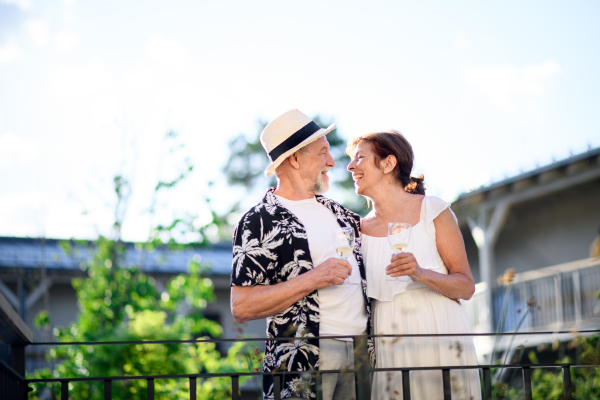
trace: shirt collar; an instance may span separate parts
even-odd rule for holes
[[[271,214],[276,214],[293,215],[288,209],[281,204],[274,193],[277,187],[272,187],[267,189],[266,193],[263,199],[263,203],[269,206],[273,207]],[[317,201],[326,207],[337,217],[339,217],[338,213],[341,212],[341,207],[334,207],[334,202],[330,199],[324,196],[320,195],[316,195],[315,197]]]

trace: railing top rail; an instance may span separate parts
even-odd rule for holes
[[[29,379],[26,380],[27,383],[39,383],[91,381],[131,380],[158,379],[208,378],[220,377],[243,376],[282,375],[305,374],[314,374],[339,373],[339,370],[313,370],[311,371],[281,371],[265,372],[261,371],[253,372],[236,372],[214,373],[207,373],[171,375],[147,375],[125,376],[87,377]],[[564,367],[575,368],[581,368],[600,367],[600,364],[585,364],[564,363],[560,364],[519,364],[485,365],[437,366],[423,367],[391,368],[368,368],[373,372],[400,371],[437,370],[448,369],[452,370],[461,369],[487,369],[510,368],[560,368]],[[353,369],[347,369],[346,373],[353,373],[358,372]]]
[[[517,273],[514,278],[514,283],[521,283],[557,275],[563,273],[571,272],[596,266],[600,266],[600,258],[587,258],[580,260],[546,267],[520,273]]]
[[[262,338],[258,337],[246,338],[205,338],[181,340],[164,340],[142,341],[116,341],[86,342],[43,342],[31,343],[31,345],[46,345],[50,346],[69,345],[115,345],[138,344],[162,344],[185,343],[210,343],[233,342],[248,342],[273,340],[282,341],[305,340],[328,339],[345,339],[357,337],[380,338],[426,337],[461,337],[468,336],[475,337],[498,336],[525,335],[587,334],[600,333],[600,329],[595,330],[563,331],[521,332],[481,333],[430,334],[397,334],[375,335],[349,335],[327,336],[278,337],[276,338]]]
[[[33,340],[33,334],[31,330],[12,307],[2,293],[0,293],[0,340],[1,340],[8,344],[21,344],[25,345],[30,344]]]

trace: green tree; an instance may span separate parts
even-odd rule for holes
[[[260,120],[257,134],[250,140],[246,134],[239,134],[229,142],[230,156],[223,170],[230,185],[243,187],[247,193],[257,189],[263,191],[276,184],[275,177],[268,178],[264,176],[264,171],[270,163],[270,161],[259,140],[260,134],[268,122]],[[330,146],[330,151],[336,163],[336,167],[332,169],[330,173],[332,185],[341,196],[335,199],[348,208],[363,215],[366,209],[366,201],[354,193],[354,184],[350,174],[345,169],[351,159],[345,154],[346,140],[341,137],[336,129],[326,135]],[[316,115],[313,119],[320,127],[329,126],[333,121],[324,119]],[[239,206],[238,202],[231,211],[236,211]]]
[[[600,364],[600,336],[596,334],[588,337],[577,337],[567,344],[558,344],[558,346],[579,347],[578,351],[579,355],[575,361],[568,356],[556,361],[557,365],[563,363],[574,363],[585,366],[578,368],[571,368],[572,400],[591,400],[600,399],[600,370],[595,367],[584,367],[588,365],[595,365]],[[532,381],[532,396],[533,400],[565,399],[562,372],[560,367],[554,368],[533,368],[531,377]],[[517,390],[508,383],[497,381],[494,385],[494,399],[501,400],[519,400],[523,398],[522,389]],[[532,364],[538,364],[538,354],[531,350],[528,354],[528,362]]]
[[[215,300],[213,282],[205,275],[206,266],[192,259],[188,274],[180,274],[169,279],[163,292],[159,291],[154,278],[145,274],[138,266],[125,265],[125,256],[128,247],[121,239],[121,231],[131,190],[127,180],[120,176],[114,178],[114,190],[116,197],[112,238],[101,236],[91,244],[94,250],[93,259],[81,266],[88,277],[72,280],[80,308],[77,320],[69,326],[53,330],[59,342],[182,340],[191,340],[208,335],[214,337],[220,336],[223,329],[215,322],[204,318],[203,311],[209,302]],[[119,345],[73,345],[57,346],[50,350],[49,357],[58,362],[53,370],[46,369],[34,373],[37,378],[62,378],[186,374],[246,371],[252,368],[251,350],[241,342],[232,346],[224,357],[213,343],[194,342],[186,343]],[[171,234],[175,230],[192,229],[192,222],[177,218],[173,223],[152,228],[147,242],[136,245],[144,252],[151,252],[160,247],[175,251],[202,243],[179,245]],[[189,383],[187,379],[155,380],[155,392],[158,398],[189,399]],[[198,396],[204,399],[220,399],[231,396],[231,380],[227,378],[214,378],[198,382]],[[112,383],[113,398],[128,399],[146,399],[146,380],[119,380]],[[71,399],[104,399],[103,383],[78,382],[70,385]],[[160,191],[176,187],[194,168],[186,161],[181,174],[172,180],[157,183],[154,192],[156,197]],[[37,318],[38,324],[48,324],[49,320],[46,312]],[[32,397],[37,399],[44,385],[35,385]],[[67,253],[74,251],[73,242],[64,242],[63,247]],[[55,396],[59,395],[60,385],[49,385]],[[177,136],[170,132],[167,136],[170,142]],[[152,211],[157,201],[153,200]]]
[[[560,368],[552,369],[543,369],[539,368],[533,370],[532,377],[532,393],[534,399],[562,399],[564,395],[563,392],[563,380]],[[571,368],[571,376],[573,391],[573,399],[576,400],[600,399],[600,369],[593,367]],[[572,348],[576,348],[579,355],[575,361],[569,357],[565,357],[557,361],[557,363],[574,363],[584,365],[595,365],[600,364],[600,336],[596,334],[588,337],[582,337],[578,336],[566,345]],[[533,351],[529,353],[529,361],[534,364],[538,363],[537,355]]]

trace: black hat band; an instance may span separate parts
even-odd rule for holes
[[[291,149],[292,149],[316,132],[321,129],[314,121],[309,122],[309,123],[293,134],[276,147],[268,154],[272,163],[279,158],[283,154]]]

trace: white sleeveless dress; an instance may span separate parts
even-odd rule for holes
[[[389,265],[392,253],[387,237],[373,237],[362,234],[362,253],[366,264],[368,297],[373,298],[373,320],[374,334],[415,334],[470,333],[471,329],[466,312],[459,304],[419,283],[415,283],[408,277],[403,277],[401,282],[386,281],[385,268]],[[377,368],[467,365],[478,365],[472,337],[466,337],[428,338],[377,338],[375,344]],[[422,202],[420,220],[412,229],[410,241],[405,251],[413,253],[420,267],[444,274],[449,274],[436,248],[434,219],[450,205],[438,197],[426,196]],[[443,400],[442,370],[432,371],[410,371],[411,400]],[[481,399],[478,369],[466,370],[451,370],[452,399]],[[402,385],[401,372],[376,372],[373,377],[372,400],[402,399]]]

